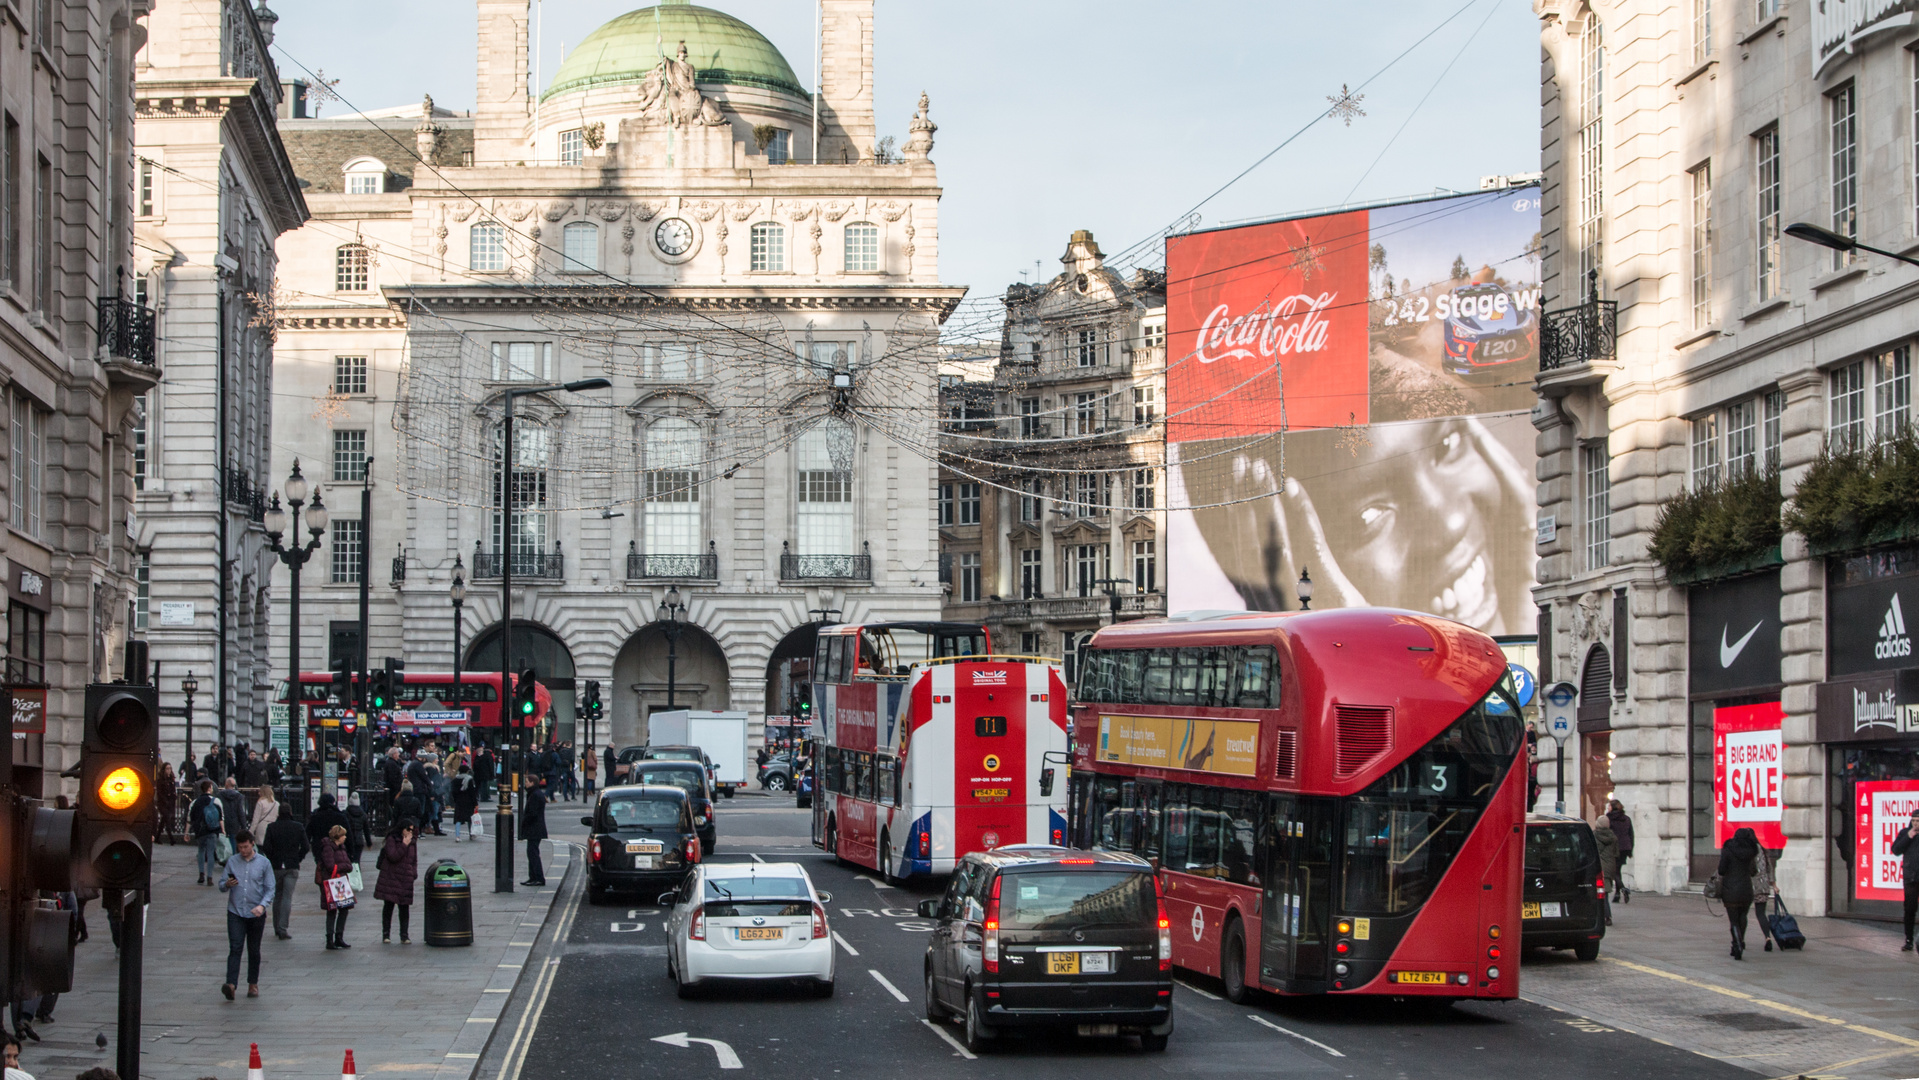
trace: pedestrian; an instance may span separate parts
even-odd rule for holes
[[[320,795],[319,806],[308,816],[307,833],[310,850],[316,854],[333,827],[339,826],[344,834],[348,821],[347,816],[339,809],[335,795],[329,791]]]
[[[213,780],[217,785],[223,781],[226,775],[222,765],[221,747],[216,743],[211,743],[208,752],[201,764],[202,773],[205,777]]]
[[[189,807],[188,816],[192,839],[199,847],[197,867],[199,872],[196,884],[213,885],[220,865],[216,852],[217,842],[223,831],[224,805],[213,793],[214,785],[212,779],[202,779],[199,784],[200,794]]]
[[[1617,840],[1604,816],[1597,816],[1593,822],[1593,834],[1597,845],[1601,879],[1607,886],[1599,893],[1606,925],[1612,925],[1613,920],[1610,898],[1610,883],[1617,877],[1619,857]]]
[[[382,780],[388,795],[389,805],[398,798],[401,785],[404,779],[404,767],[400,759],[401,749],[396,745],[388,749],[381,763]]]
[[[401,809],[397,800],[391,819],[396,821],[403,817],[411,818],[417,822],[425,823],[431,795],[431,783],[424,758],[418,754],[407,764],[402,789],[402,800],[409,791],[418,804],[409,811]]]
[[[265,762],[268,783],[276,786],[283,780],[284,770],[280,753],[276,747],[270,749],[266,755]]]
[[[290,940],[290,919],[294,891],[301,864],[310,849],[303,826],[289,816],[278,816],[268,827],[262,841],[261,850],[271,863],[275,872],[275,891],[272,909],[275,937],[279,940]]]
[[[345,808],[344,813],[347,820],[347,832],[346,849],[356,868],[360,863],[364,851],[371,841],[372,832],[367,814],[357,802],[350,802]]]
[[[1743,959],[1748,915],[1755,895],[1754,882],[1755,865],[1761,850],[1751,827],[1740,827],[1722,848],[1718,871],[1721,880],[1720,899],[1724,905],[1731,932],[1731,957],[1736,960]]]
[[[33,1076],[22,1069],[20,1059],[22,1046],[18,1037],[11,1035],[0,1035],[4,1046],[4,1055],[1,1059],[4,1063],[4,1080],[36,1080]]]
[[[1777,892],[1774,877],[1774,863],[1770,853],[1761,844],[1754,865],[1753,885],[1754,891],[1754,915],[1765,939],[1764,951],[1774,951],[1774,941],[1767,907]]]
[[[159,835],[169,844],[177,843],[179,838],[178,821],[178,799],[179,781],[171,762],[162,762],[155,784],[155,807]]]
[[[579,792],[575,770],[576,758],[574,748],[571,742],[562,742],[560,752],[563,773],[566,799],[570,801],[577,800]]]
[[[241,831],[245,831],[247,817],[238,785],[234,776],[228,775],[223,784],[216,792],[222,803],[225,814],[225,830],[230,841]]]
[[[229,952],[223,994],[229,1001],[234,1000],[243,946],[248,956],[248,998],[259,997],[260,948],[268,909],[275,897],[276,879],[270,860],[255,853],[253,834],[243,829],[235,837],[236,852],[227,862],[220,890],[228,894],[227,921]]]
[[[544,777],[535,774],[527,777],[527,789],[524,796],[519,825],[520,836],[525,840],[529,878],[520,884],[531,886],[545,886],[540,844],[548,837],[545,817],[546,801]]]
[[[599,758],[593,753],[589,745],[584,747],[581,756],[581,760],[583,776],[583,790],[587,801],[591,801],[596,789],[596,781],[599,765]]]
[[[335,878],[346,877],[351,871],[353,864],[345,849],[347,827],[343,825],[335,825],[330,828],[315,851],[315,882],[320,886],[323,906],[326,911],[326,948],[330,950],[352,948],[344,939],[344,930],[354,901],[352,897],[336,902],[328,890],[327,882]]]
[[[1902,951],[1913,951],[1915,915],[1919,910],[1919,842],[1919,808],[1912,812],[1908,826],[1895,837],[1891,846],[1891,853],[1902,858],[1904,890],[1904,908],[1903,912],[1904,940]]]
[[[374,890],[374,897],[382,901],[382,944],[390,944],[394,910],[399,909],[400,939],[402,944],[410,944],[410,909],[414,896],[414,881],[418,875],[417,827],[413,821],[402,819],[387,837],[376,861],[379,877]]]
[[[1630,890],[1625,883],[1625,871],[1633,852],[1633,824],[1619,799],[1611,799],[1606,817],[1619,844],[1619,871],[1614,896],[1621,903],[1630,903]]]
[[[453,809],[453,837],[456,843],[461,841],[463,827],[471,838],[471,822],[477,811],[479,796],[479,785],[468,765],[462,762],[452,780],[451,797]]]
[[[255,836],[263,839],[269,826],[279,819],[282,811],[281,805],[276,798],[271,785],[263,784],[258,787],[258,793],[248,830]]]
[[[475,754],[473,767],[474,775],[480,786],[480,798],[485,799],[493,798],[492,789],[496,774],[495,758],[491,747],[483,744]]]
[[[410,820],[420,822],[424,813],[424,807],[418,795],[418,789],[413,781],[409,779],[402,782],[399,795],[392,805],[391,821]]]

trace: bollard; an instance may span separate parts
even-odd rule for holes
[[[247,1080],[264,1080],[264,1072],[258,1044],[253,1042],[250,1046],[250,1053]]]
[[[351,1048],[346,1048],[342,1069],[342,1080],[357,1080],[353,1052]]]

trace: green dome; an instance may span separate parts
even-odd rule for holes
[[[659,5],[628,12],[599,27],[566,57],[542,100],[562,93],[624,83],[639,84],[658,64],[662,56],[676,55],[679,43],[685,40],[698,83],[731,85],[783,92],[803,98],[808,96],[785,58],[765,37],[744,22],[717,10],[669,0]]]

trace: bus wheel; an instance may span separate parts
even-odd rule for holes
[[[1235,1004],[1241,1004],[1248,1000],[1249,994],[1245,979],[1245,961],[1246,947],[1242,924],[1237,918],[1232,918],[1222,938],[1220,973],[1226,999]]]
[[[898,886],[903,883],[903,879],[894,873],[895,857],[890,838],[890,831],[883,829],[879,851],[880,869],[882,880],[887,884]]]
[[[827,851],[833,855],[837,866],[844,868],[852,866],[840,853],[839,849],[836,819],[829,819],[827,825],[825,834]]]

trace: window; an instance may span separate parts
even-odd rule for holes
[[[785,268],[784,228],[771,222],[753,225],[750,231],[750,270],[758,272],[783,272]]]
[[[1141,325],[1143,344],[1147,349],[1164,349],[1166,342],[1166,329],[1164,323],[1148,323]]]
[[[1712,41],[1712,0],[1692,0],[1692,57],[1695,65],[1704,63],[1711,53]]]
[[[1156,540],[1139,540],[1132,543],[1133,567],[1133,578],[1135,589],[1140,594],[1155,592],[1157,587],[1156,568]]]
[[[1153,424],[1156,420],[1156,388],[1152,386],[1135,386],[1132,390],[1134,425],[1145,426]]]
[[[154,216],[156,211],[156,175],[155,164],[152,160],[142,157],[139,161],[139,168],[137,184],[137,215],[144,217]]]
[[[493,381],[551,381],[553,344],[545,342],[496,342],[492,344],[493,362]]]
[[[337,395],[365,395],[368,391],[367,366],[367,356],[336,356],[333,392]]]
[[[1830,405],[1829,442],[1835,449],[1856,449],[1864,446],[1869,436],[1867,412],[1866,367],[1862,360],[1836,369],[1829,374],[1829,401]]]
[[[1720,458],[1719,429],[1719,417],[1717,412],[1693,419],[1691,441],[1691,482],[1694,490],[1702,490],[1718,481]]]
[[[346,176],[347,193],[358,195],[382,193],[383,176],[369,174],[350,174]]]
[[[1073,435],[1092,435],[1097,433],[1097,414],[1100,395],[1096,393],[1079,393],[1074,395]]]
[[[1103,544],[1081,544],[1072,546],[1072,577],[1077,597],[1091,597],[1102,593],[1101,579],[1110,578],[1110,546]]]
[[[1082,327],[1073,332],[1074,352],[1077,367],[1093,367],[1104,363],[1107,352],[1103,337],[1102,329],[1098,327]]]
[[[1755,20],[1762,23],[1780,14],[1782,0],[1755,0]]]
[[[1782,180],[1779,131],[1775,127],[1759,134],[1755,139],[1756,182],[1757,258],[1756,264],[1758,301],[1762,303],[1775,299],[1780,291],[1780,249],[1782,202]]]
[[[703,347],[698,344],[666,342],[643,345],[643,377],[653,380],[680,382],[703,378],[705,374]]]
[[[367,432],[363,430],[334,429],[333,434],[332,469],[331,474],[333,483],[363,483],[366,477],[367,457]]]
[[[14,601],[8,605],[8,619],[9,655],[7,659],[6,671],[9,682],[15,685],[42,685],[46,684],[45,661],[45,613]]]
[[[1153,469],[1134,469],[1132,485],[1132,508],[1138,510],[1149,510],[1155,508],[1155,477]]]
[[[1028,656],[1041,656],[1045,647],[1045,636],[1043,632],[1023,631],[1021,635],[1021,655]]]
[[[958,512],[957,525],[977,525],[981,523],[982,513],[981,499],[982,485],[978,482],[963,482],[958,484]]]
[[[53,310],[53,287],[56,271],[54,260],[53,234],[54,226],[52,165],[46,157],[40,155],[37,160],[35,195],[34,245],[35,251],[34,288],[35,308],[44,313]]]
[[[139,551],[136,557],[135,566],[134,629],[144,630],[149,628],[150,612],[151,556],[150,551]]]
[[[582,164],[585,150],[584,133],[582,129],[571,129],[560,132],[558,141],[560,165],[575,166]]]
[[[1279,703],[1280,677],[1275,648],[1269,645],[1229,645],[1203,648],[1113,649],[1087,649],[1075,697],[1078,701],[1123,704],[1193,705],[1202,707],[1273,708]]]
[[[1771,391],[1763,397],[1764,415],[1761,435],[1765,466],[1769,470],[1780,468],[1783,443],[1783,414],[1785,410],[1786,398],[1784,391]]]
[[[1601,23],[1596,15],[1589,19],[1582,38],[1581,126],[1578,152],[1581,179],[1578,212],[1578,237],[1582,289],[1589,273],[1603,268],[1604,181],[1603,118],[1605,50]]]
[[[1857,237],[1858,185],[1858,164],[1856,94],[1855,86],[1849,83],[1829,95],[1830,173],[1832,217],[1831,229],[1845,237]],[[1852,262],[1855,253],[1848,251],[1833,251],[1833,269],[1843,268]]]
[[[1724,457],[1728,480],[1759,470],[1758,421],[1759,402],[1755,399],[1727,406],[1725,413],[1725,434]]]
[[[469,229],[469,267],[476,272],[499,272],[507,269],[505,243],[506,231],[503,225],[491,222],[480,222]]]
[[[831,417],[815,424],[799,438],[795,451],[798,485],[797,533],[799,554],[850,554],[858,550],[855,538],[852,467],[856,433],[852,423]]]
[[[1090,518],[1104,513],[1106,509],[1105,486],[1106,476],[1096,473],[1068,474],[1062,493],[1066,502],[1060,509],[1064,516]]]
[[[492,473],[492,537],[495,553],[511,554],[516,570],[524,558],[541,556],[548,550],[548,477],[550,433],[544,425],[528,419],[517,419],[514,428],[514,459],[510,482],[503,491],[502,480],[505,444],[501,424],[493,427],[494,459]],[[511,523],[505,515],[510,511]]]
[[[361,581],[364,538],[364,522],[356,519],[334,519],[328,524],[331,537],[331,584],[357,584]]]
[[[647,554],[700,555],[702,529],[700,495],[701,432],[697,424],[689,419],[669,417],[656,420],[646,428],[643,451],[645,468],[642,510],[642,542]]]
[[[1043,552],[1037,548],[1024,548],[1019,550],[1020,584],[1020,599],[1027,600],[1040,598],[1042,594],[1042,567]]]
[[[1911,423],[1911,391],[1910,346],[1901,346],[1882,354],[1835,369],[1829,375],[1830,424],[1828,438],[1835,448],[1861,448],[1873,441],[1882,441],[1892,437]]]
[[[847,226],[845,231],[844,250],[845,271],[849,273],[870,273],[879,271],[879,230],[877,226],[869,223],[857,223]]]
[[[20,126],[10,113],[4,118],[4,134],[0,144],[0,186],[0,249],[0,258],[4,263],[4,277],[17,289],[26,284],[21,267],[21,169]]]
[[[46,414],[29,399],[16,394],[12,402],[11,425],[12,429],[11,526],[36,538],[41,535],[43,506]]]
[[[1879,355],[1871,360],[1874,382],[1874,424],[1876,437],[1881,440],[1890,439],[1909,424],[1911,411],[1910,366],[1909,346],[1903,346]]]
[[[1690,172],[1692,215],[1691,246],[1691,294],[1692,322],[1694,330],[1705,330],[1712,322],[1711,299],[1712,247],[1711,218],[1711,168],[1708,162],[1699,166]]]
[[[469,149],[461,151],[460,156],[460,167],[473,167],[473,151]]]
[[[132,442],[134,481],[136,490],[143,490],[147,476],[148,462],[149,398],[145,393],[137,396]]]
[[[1020,438],[1031,439],[1041,437],[1043,429],[1040,420],[1040,398],[1019,398],[1018,405],[1020,420],[1019,428]]]
[[[791,131],[786,129],[775,129],[765,148],[765,152],[770,165],[780,165],[789,162],[791,158]]]
[[[343,168],[345,192],[351,195],[382,194],[385,190],[386,167],[382,161],[369,157],[360,157],[347,162]]]
[[[1602,440],[1582,447],[1585,485],[1585,529],[1586,567],[1589,571],[1605,569],[1610,563],[1610,462],[1609,447]]]
[[[815,371],[823,374],[832,372],[849,370],[857,362],[859,353],[857,341],[831,341],[802,339],[796,345],[797,352],[803,363],[807,364]]]
[[[336,250],[336,282],[335,287],[337,292],[362,292],[369,290],[371,261],[369,248],[361,244],[346,244]]]
[[[981,578],[981,554],[974,552],[959,554],[959,601],[964,602],[977,602],[982,599]]]
[[[1039,522],[1042,516],[1044,492],[1043,481],[1037,478],[1030,478],[1023,481],[1020,497],[1020,521],[1025,522]]]
[[[574,222],[566,225],[563,231],[563,272],[586,272],[599,270],[600,240],[598,225],[588,222]]]
[[[938,522],[941,527],[954,525],[957,519],[955,493],[955,485],[951,483],[941,483],[938,488]]]

